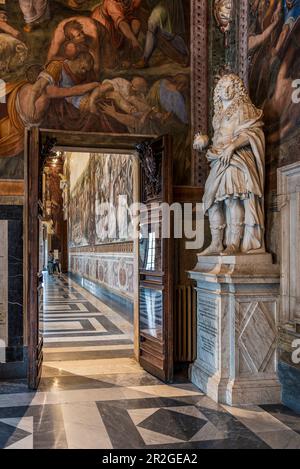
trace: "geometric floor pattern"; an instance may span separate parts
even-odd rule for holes
[[[0,382],[0,448],[73,449],[227,449],[285,449],[300,449],[300,416],[281,405],[260,407],[234,408],[216,404],[190,383],[181,383],[166,385],[143,370],[133,358],[132,327],[121,315],[109,308],[78,285],[65,277],[61,279],[48,279],[45,286],[45,359],[41,383],[37,392],[28,392],[25,380],[10,382]]]

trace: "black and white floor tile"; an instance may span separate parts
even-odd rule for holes
[[[106,306],[69,279],[48,278],[45,283],[44,327],[45,341],[45,360],[42,380],[37,393],[28,392],[25,380],[11,383],[0,382],[0,447],[8,449],[18,448],[81,449],[107,449],[170,448],[174,449],[237,448],[265,449],[300,448],[300,417],[283,406],[271,406],[240,408],[231,408],[214,403],[190,383],[166,385],[142,370],[133,358],[133,326],[122,316]]]

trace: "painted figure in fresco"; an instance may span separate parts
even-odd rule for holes
[[[77,9],[81,8],[84,4],[86,0],[68,0],[67,3],[68,7],[76,10]]]
[[[294,102],[292,94],[296,91],[293,85],[294,78],[291,75],[291,70],[293,70],[293,65],[299,63],[299,50],[295,45],[291,44],[285,55],[280,67],[275,87],[272,96],[264,101],[264,120],[266,125],[267,137],[267,142],[271,144],[277,144],[283,141],[293,130],[299,126],[300,122],[300,108],[299,103]]]
[[[29,114],[34,118],[36,111],[35,101],[38,96],[42,95],[49,86],[56,87],[57,90],[63,90],[63,95],[65,95],[65,89],[74,89],[75,86],[80,85],[87,82],[88,73],[93,69],[94,64],[93,57],[87,52],[80,52],[74,59],[62,61],[59,60],[50,62],[40,74],[38,79],[34,86],[31,98],[28,102]],[[77,94],[71,94],[68,96],[64,96],[64,99],[78,109],[85,110],[89,107],[89,102],[90,92],[99,86],[99,83],[90,83],[88,92]],[[56,98],[60,97],[58,92]]]
[[[251,54],[250,80],[251,95],[255,101],[264,111],[264,120],[266,128],[266,138],[268,144],[276,144],[288,138],[297,127],[300,118],[299,105],[293,101],[292,96],[295,90],[293,83],[295,79],[299,78],[299,45],[300,33],[299,8],[300,2],[287,2],[280,0],[265,2],[256,1],[251,6],[251,13],[249,46]],[[265,37],[265,42],[259,39]]]
[[[103,0],[103,3],[95,8],[92,13],[92,17],[106,28],[110,36],[110,43],[115,49],[119,49],[123,44],[126,39],[133,49],[140,49],[141,47],[138,40],[141,24],[136,15],[138,9],[140,8],[141,0]]]
[[[24,16],[25,23],[24,30],[26,32],[31,32],[34,28],[43,26],[43,23],[47,22],[50,18],[50,11],[49,0],[19,0],[19,4]]]
[[[157,46],[158,40],[159,37],[165,41],[165,46],[174,50],[182,57],[183,61],[188,62],[189,52],[184,39],[185,33],[184,12],[183,5],[181,0],[148,0],[148,4],[152,9],[148,22],[148,28],[146,36],[146,41],[143,56],[135,65],[136,68],[145,68],[149,66],[149,62]]]
[[[16,29],[9,24],[8,21],[7,13],[3,10],[0,10],[0,32],[2,32],[10,35],[13,37],[18,39],[19,38],[21,33]],[[1,57],[2,59],[2,54]]]
[[[189,123],[188,111],[186,106],[186,102],[184,96],[184,92],[188,89],[189,78],[184,75],[180,74],[172,77],[159,80],[153,85],[148,96],[148,102],[162,113],[164,122],[168,121],[172,116],[178,119],[179,122],[185,125]]]
[[[21,33],[16,29],[9,24],[7,15],[6,11],[1,9],[0,12],[0,70],[0,76],[12,72],[16,70],[24,64],[26,59],[28,55],[28,49],[26,45],[21,40]]]
[[[161,133],[176,129],[180,140],[185,133],[183,127],[187,126],[189,121],[185,100],[182,92],[184,92],[188,86],[188,78],[182,74],[175,77],[171,77],[167,79],[158,80],[147,93],[148,88],[147,83],[143,78],[136,77],[130,82],[121,78],[110,80],[105,80],[102,85],[103,88],[106,92],[106,98],[112,99],[113,105],[105,103],[101,105],[101,110],[122,123],[126,125],[130,133]],[[111,86],[115,88],[111,92]],[[122,99],[120,101],[119,93]]]
[[[74,59],[60,60],[54,60],[49,63],[41,73],[34,87],[34,93],[28,103],[30,115],[34,116],[34,104],[35,98],[50,88],[56,95],[56,99],[50,103],[46,121],[50,128],[62,128],[66,130],[99,131],[113,132],[124,131],[124,127],[118,126],[116,121],[112,121],[103,114],[99,114],[93,117],[96,102],[99,96],[100,83],[91,81],[90,74],[94,66],[94,61],[92,55],[88,52],[81,51]],[[83,84],[87,88],[84,92],[81,87]],[[74,87],[77,92],[74,94]]]
[[[105,98],[113,101],[120,110],[128,114],[131,114],[139,112],[149,112],[149,105],[147,104],[146,97],[149,90],[147,82],[143,77],[135,77],[130,81],[123,78],[107,79],[102,82],[101,90]]]
[[[282,0],[256,0],[250,4],[249,41],[248,40],[249,47],[250,63],[249,74],[250,94],[255,103],[261,107],[275,82],[278,71],[278,63],[276,68],[275,65],[276,54],[271,57],[271,49],[275,46],[281,31],[283,20],[283,5]]]
[[[6,75],[8,73],[13,72],[24,65],[28,55],[28,46],[19,39],[9,34],[0,32],[0,58],[1,56],[0,65],[0,76]]]
[[[58,58],[73,59],[80,52],[89,52],[93,56],[94,62],[94,70],[96,75],[98,76],[100,72],[102,64],[100,62],[101,57],[100,50],[100,42],[99,29],[95,21],[87,17],[80,16],[68,18],[59,23],[54,32],[47,57],[48,62]]]
[[[267,42],[279,24],[282,18],[282,7],[281,1],[277,3],[277,7],[271,17],[270,23],[257,33],[256,26],[256,19],[257,21],[256,11],[252,9],[253,18],[250,24],[250,30],[248,46],[249,53],[252,54],[257,49]]]
[[[173,142],[174,164],[179,174],[188,176],[190,169],[190,161],[187,155],[190,155],[190,145],[191,139],[189,123],[189,75],[182,74],[178,74],[173,77],[168,77],[158,80],[153,84],[147,97],[148,104],[155,109],[155,114],[154,112],[150,115],[152,123],[153,131],[173,135]]]
[[[128,112],[120,112],[120,110],[116,109],[115,103],[109,104],[105,102],[102,104],[100,104],[100,108],[103,113],[111,117],[120,123],[126,126],[128,132],[137,134],[148,133],[152,133],[154,132],[151,125],[151,116],[153,111],[145,101],[145,106],[148,109],[144,111],[136,111],[135,109]]]
[[[212,144],[207,153],[207,157],[211,165],[211,171],[206,183],[205,192],[203,200],[205,211],[209,214],[212,242],[210,246],[202,255],[235,255],[239,253],[264,252],[264,183],[265,161],[265,141],[262,118],[263,113],[254,106],[250,99],[242,81],[238,76],[232,74],[222,77],[216,87],[214,97],[215,112],[213,121],[214,135]],[[194,148],[203,150],[203,143],[200,135],[195,137]]]
[[[160,111],[156,108],[154,103],[149,103],[149,88],[145,79],[141,77],[135,77],[130,81],[126,80],[122,78],[118,78],[110,80],[105,80],[102,84],[101,88],[103,91],[106,100],[100,104],[101,111],[117,120],[119,122],[126,125],[128,132],[133,133],[158,133],[162,131],[163,119],[167,114]],[[111,101],[109,104],[107,100]]]
[[[26,127],[40,126],[49,108],[51,99],[55,99],[59,98],[63,99],[71,97],[84,95],[99,86],[98,82],[72,86],[64,89],[60,87],[55,83],[46,78],[46,72],[41,71],[40,67],[32,66],[27,73],[27,79],[15,84],[7,84],[5,88],[1,92],[5,94],[5,98],[7,105],[7,111],[5,116],[0,119],[0,157],[12,157],[16,156],[23,151],[24,145],[24,131]]]
[[[276,46],[273,50],[273,55],[278,55],[282,49],[289,35],[294,28],[297,22],[300,17],[300,0],[283,0],[284,20],[284,25]]]
[[[269,26],[273,20],[274,14],[278,8],[282,10],[282,4],[283,6],[282,0],[255,0],[251,6],[251,12],[257,11],[257,20],[260,26],[260,29],[263,30]]]

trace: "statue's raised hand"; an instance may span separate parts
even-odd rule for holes
[[[208,147],[209,143],[209,137],[206,135],[199,133],[198,132],[195,136],[193,146],[194,150],[201,151],[205,150]]]

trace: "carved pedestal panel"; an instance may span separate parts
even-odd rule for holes
[[[192,382],[217,402],[233,405],[280,403],[280,386],[277,376],[278,308],[279,304],[279,268],[273,265],[271,256],[266,254],[226,257],[199,257],[198,263],[194,271],[189,276],[197,282],[197,358],[190,371]]]

